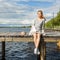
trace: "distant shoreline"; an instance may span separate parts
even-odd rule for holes
[[[18,27],[17,25],[17,27],[13,26],[3,27],[5,26],[1,27],[0,28],[30,28],[32,26],[22,26]]]

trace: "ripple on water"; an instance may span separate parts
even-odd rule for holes
[[[6,56],[7,58],[17,58],[17,59],[19,58],[19,59],[24,59],[25,60],[25,59],[28,60],[29,58],[31,60],[36,58],[33,58],[34,57],[34,54],[33,54],[33,48],[34,48],[34,46],[33,43],[28,43],[28,42],[13,42],[13,43],[10,42],[10,43],[6,42]],[[33,45],[32,47],[31,44]],[[33,56],[33,57],[32,57]],[[32,58],[31,57],[32,57]]]
[[[35,43],[27,42],[6,42],[6,60],[37,60],[37,56],[33,54],[34,44]],[[58,47],[56,45],[56,43],[47,43],[46,46],[46,50],[47,48],[46,53],[46,60],[60,60],[60,52],[58,52],[58,51],[54,49],[54,48]],[[0,49],[0,57],[1,57],[1,48]],[[0,42],[0,47],[1,47],[1,43]],[[0,58],[0,59],[1,59],[1,58]]]

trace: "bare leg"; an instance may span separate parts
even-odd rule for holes
[[[34,43],[36,48],[38,48],[40,40],[40,33],[34,33],[33,35],[34,39]]]
[[[38,48],[40,40],[40,33],[37,33],[37,38],[36,47]]]
[[[38,47],[39,46],[40,38],[40,33],[34,33],[33,35],[34,39],[35,49],[34,50],[34,54],[40,54]]]
[[[36,47],[37,41],[37,37],[36,33],[33,34],[34,39],[35,49]]]

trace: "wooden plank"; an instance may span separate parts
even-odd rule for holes
[[[33,37],[20,37],[14,36],[16,37],[0,37],[0,42],[4,41],[4,39],[7,39],[5,41],[11,41],[24,42],[33,42],[33,40],[34,42]],[[44,41],[47,42],[56,42],[60,41],[60,38],[55,38],[51,37],[53,38],[49,37],[51,38],[46,37],[45,39],[44,37]]]
[[[1,33],[0,31],[0,42],[4,41],[5,38],[5,41],[11,41],[24,42],[33,42],[34,38],[33,40],[33,36],[26,35],[22,36],[21,37],[20,33],[15,32],[11,33],[13,32]],[[57,33],[57,35],[55,31],[55,34],[49,33],[51,34],[47,33],[45,34],[47,35],[43,35],[44,37],[44,41],[47,42],[58,42],[60,39],[60,34]]]

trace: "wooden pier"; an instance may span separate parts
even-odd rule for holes
[[[2,42],[2,60],[5,60],[5,42],[9,41],[10,43],[10,41],[13,42],[13,41],[16,42],[33,42],[33,36],[26,35],[22,36],[21,37],[20,33],[0,33],[0,42]],[[54,33],[56,34],[50,34],[52,35],[45,33],[47,34],[43,35],[41,34],[40,42],[39,47],[40,53],[41,51],[40,55],[37,55],[37,60],[46,60],[46,41],[47,43],[50,42],[54,42],[55,43],[56,42],[57,43],[57,47],[59,47],[60,49],[60,34]]]

